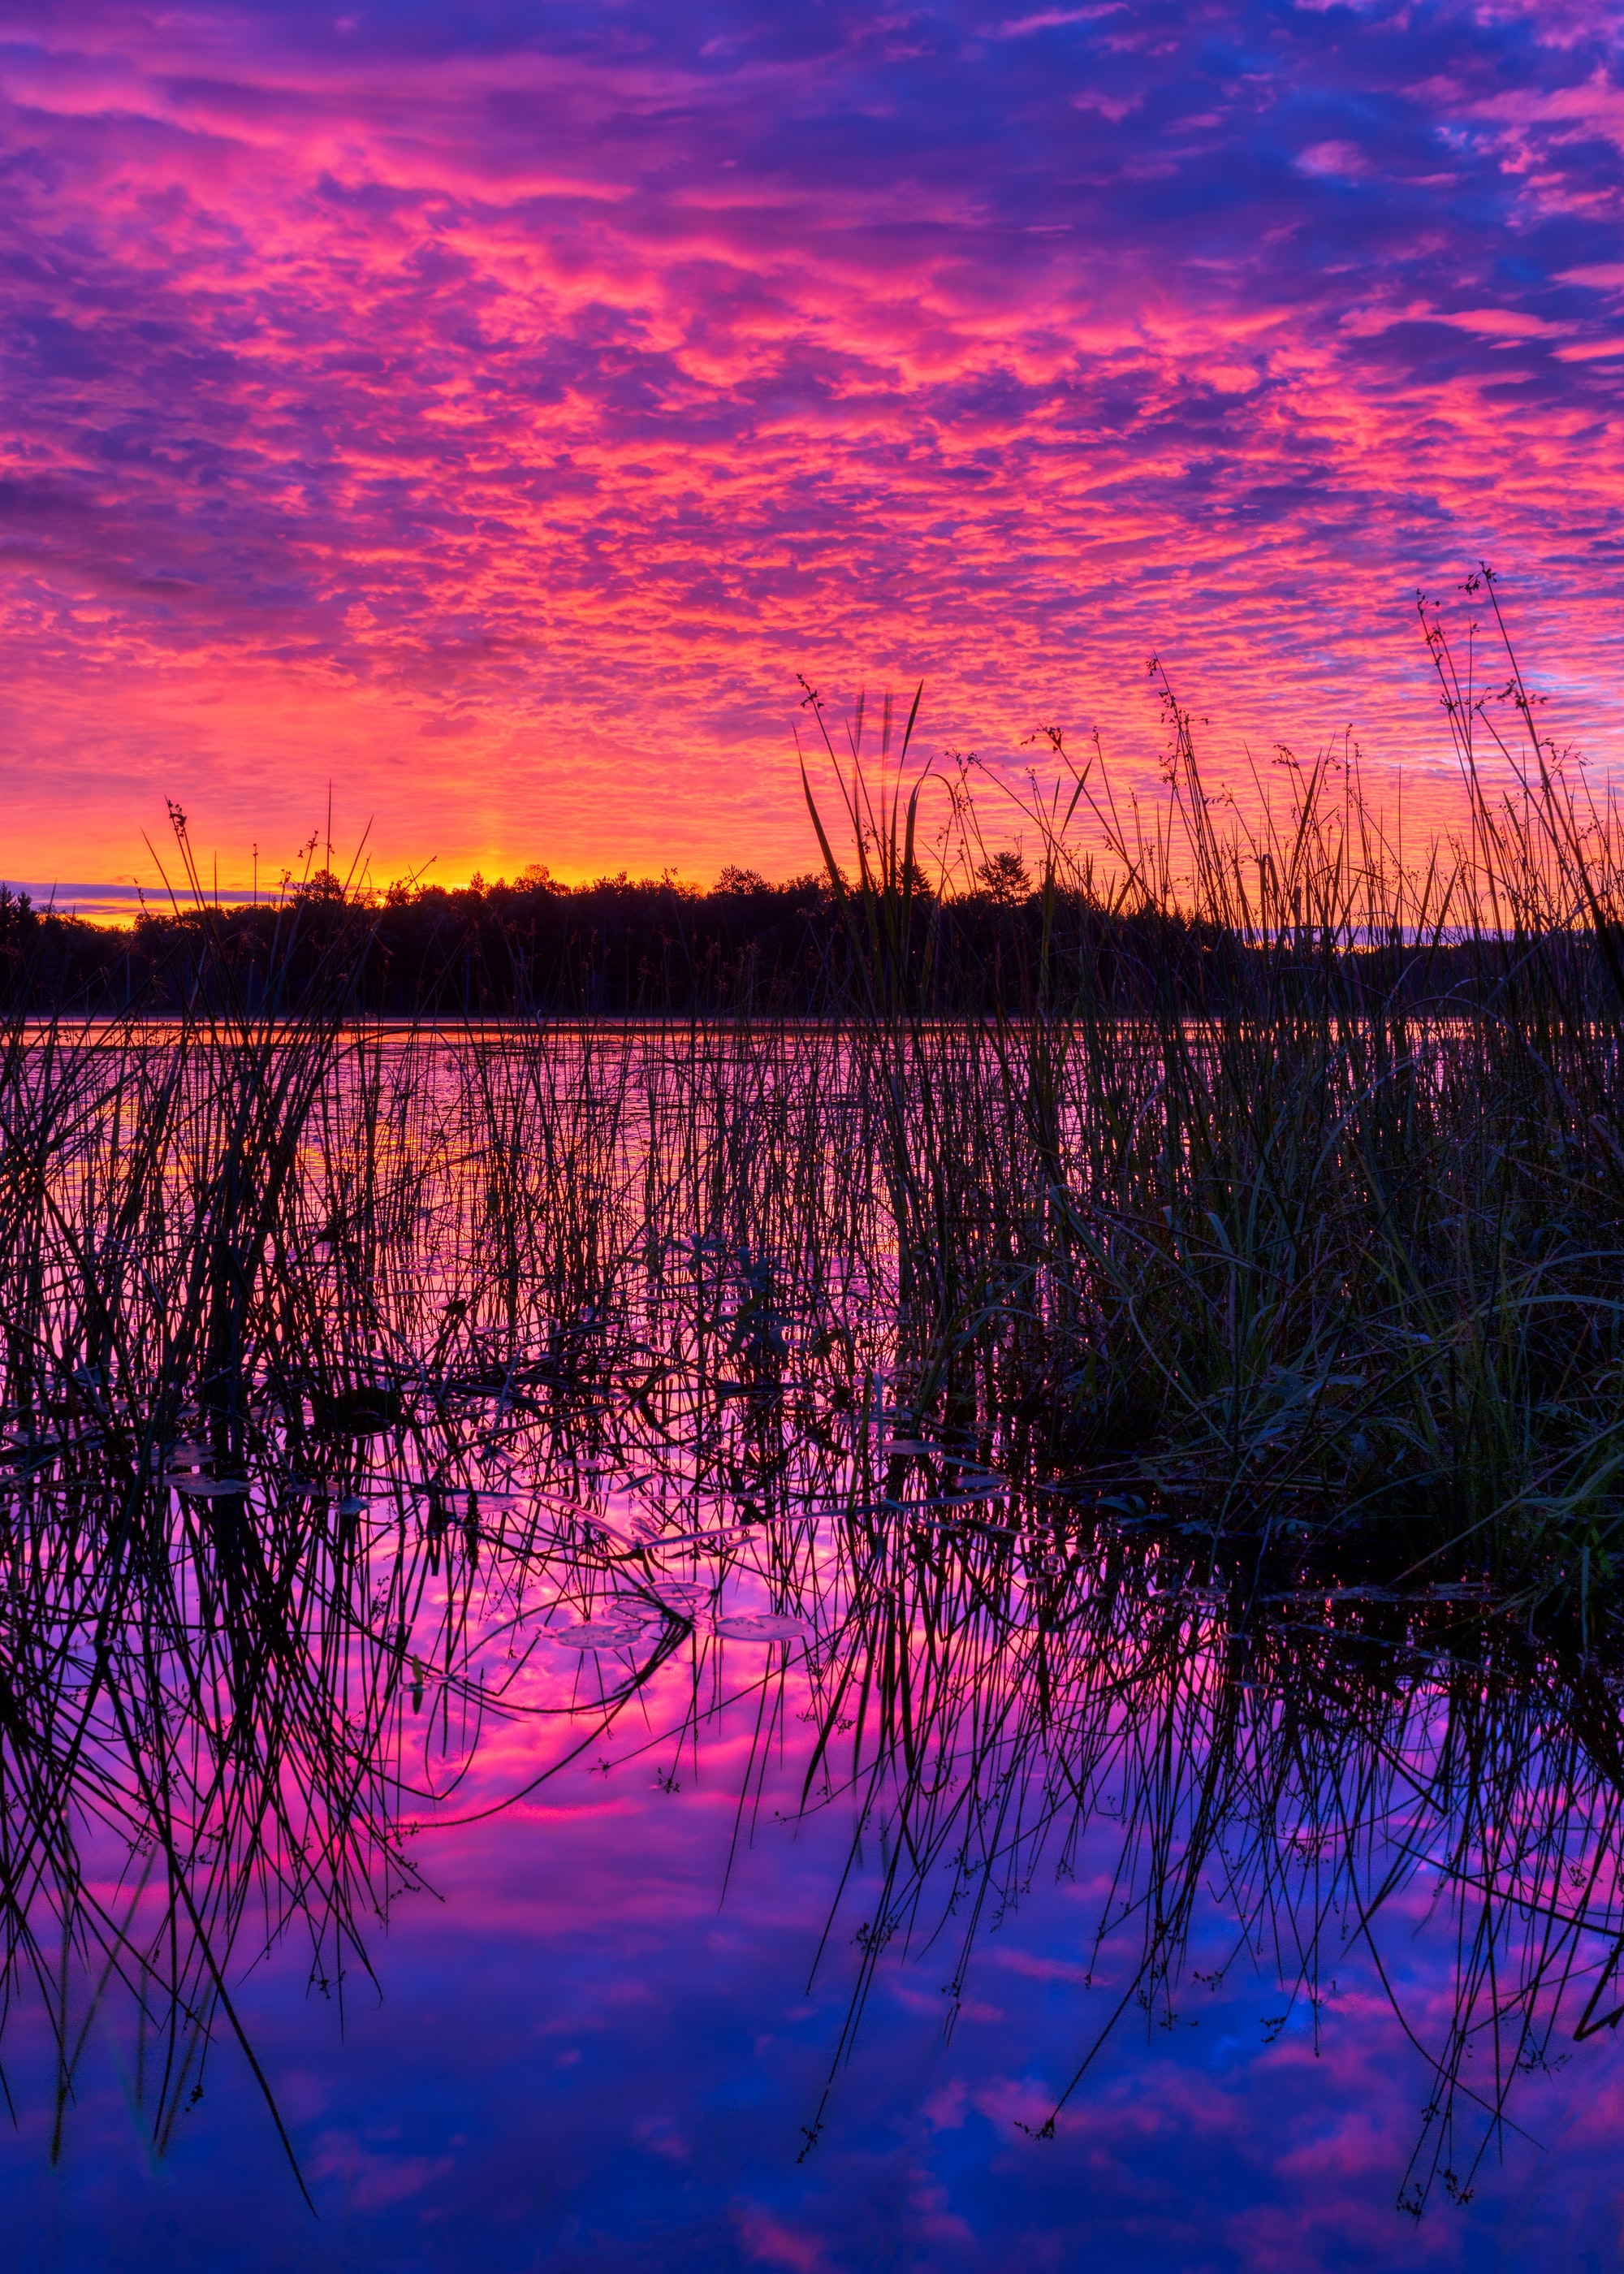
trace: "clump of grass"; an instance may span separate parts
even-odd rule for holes
[[[1022,1458],[1060,1466],[1229,1534],[1304,1527],[1390,1571],[1473,1563],[1589,1621],[1624,1547],[1624,1353],[1618,1288],[1624,1255],[1624,1124],[1620,1120],[1624,846],[1616,816],[1545,741],[1485,573],[1505,675],[1483,693],[1475,648],[1457,656],[1434,613],[1423,622],[1461,757],[1465,817],[1460,840],[1403,859],[1365,795],[1351,755],[1283,764],[1248,809],[1207,792],[1190,718],[1164,681],[1169,795],[1155,821],[1119,806],[1097,751],[1075,763],[1056,732],[1057,787],[1019,802],[1042,855],[1027,953],[985,1008],[954,1020],[910,975],[951,964],[952,899],[915,879],[921,779],[865,778],[856,728],[840,780],[857,875],[848,887],[822,821],[819,836],[848,916],[851,1033],[884,1133],[877,1155],[897,1231],[899,1287],[926,1407],[960,1422],[975,1413]],[[944,878],[989,873],[983,805],[959,779],[938,855]]]

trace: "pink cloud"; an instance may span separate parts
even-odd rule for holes
[[[1413,813],[1445,759],[1408,598],[1492,556],[1514,577],[1533,653],[1587,685],[1592,750],[1615,747],[1619,614],[1597,577],[1624,489],[1588,297],[1610,289],[1583,229],[1553,240],[1549,292],[1512,294],[1494,266],[1530,196],[1579,214],[1611,194],[1574,134],[1610,132],[1615,95],[1574,41],[1597,16],[1539,17],[1542,84],[1504,88],[1487,19],[1410,72],[1376,21],[1353,40],[1364,80],[1304,32],[1297,57],[1325,117],[1307,140],[1274,120],[1285,94],[1265,75],[1216,82],[1170,19],[1165,52],[1120,11],[1039,10],[1003,26],[995,97],[933,18],[905,65],[889,32],[853,22],[815,52],[784,47],[768,18],[703,57],[665,36],[425,54],[367,31],[284,35],[217,13],[173,22],[109,7],[9,47],[0,65],[12,420],[0,450],[5,728],[18,757],[12,862],[24,873],[126,873],[166,792],[185,791],[201,832],[245,878],[252,842],[290,853],[335,779],[351,832],[370,816],[381,872],[435,855],[445,876],[545,857],[564,876],[607,866],[806,865],[787,730],[796,670],[829,687],[926,676],[930,739],[1012,753],[1037,714],[1104,725],[1120,760],[1149,777],[1158,727],[1140,687],[1145,653],[1168,653],[1229,761],[1246,736],[1310,741],[1354,721],[1378,764],[1410,764]],[[1504,221],[1476,236],[1430,182],[1445,147]],[[876,124],[904,107],[906,151]]]

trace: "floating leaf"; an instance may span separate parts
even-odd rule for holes
[[[543,1630],[538,1639],[560,1647],[581,1651],[622,1648],[637,1640],[644,1630],[643,1626],[616,1620],[583,1622],[568,1628],[557,1628]]]
[[[658,1597],[666,1607],[685,1616],[709,1599],[713,1590],[707,1583],[668,1579],[661,1576],[658,1585]]]
[[[618,1526],[595,1517],[588,1520],[585,1528],[599,1540],[622,1554],[630,1555],[641,1552],[642,1544]]]
[[[735,1614],[718,1617],[712,1623],[712,1632],[725,1639],[763,1643],[803,1639],[808,1630],[802,1622],[785,1614]]]

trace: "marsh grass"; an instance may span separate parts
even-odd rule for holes
[[[856,874],[848,885],[821,815],[818,828],[861,981],[851,1035],[879,1121],[881,1163],[925,1397],[959,1421],[994,1417],[1036,1459],[1260,1541],[1300,1526],[1396,1572],[1473,1563],[1588,1623],[1613,1583],[1620,1497],[1620,1262],[1624,1261],[1620,841],[1617,814],[1542,734],[1507,639],[1486,695],[1475,634],[1457,657],[1434,614],[1423,623],[1462,763],[1462,837],[1407,860],[1365,797],[1351,753],[1281,762],[1246,806],[1203,785],[1192,720],[1163,681],[1169,795],[1155,815],[1119,806],[1097,751],[1075,763],[1058,732],[1047,736],[1056,779],[1016,800],[1019,821],[1042,850],[1035,945],[989,1014],[944,1020],[932,976],[951,963],[952,881],[987,872],[988,789],[952,778],[934,892],[919,862],[927,778],[903,759],[865,766],[859,716],[844,751],[823,732]],[[1492,584],[1473,580],[1503,635]]]
[[[887,1952],[950,1949],[950,2022],[982,1934],[1109,1820],[1121,1837],[1094,1946],[1107,2012],[1079,2026],[1079,2073],[1109,2027],[1174,2012],[1193,1924],[1215,1886],[1242,1963],[1320,2015],[1327,1953],[1410,1932],[1420,1868],[1455,1935],[1453,2019],[1439,2042],[1393,1998],[1435,2081],[1404,2203],[1469,2187],[1517,2076],[1615,2017],[1617,1952],[1620,1186],[1618,832],[1541,741],[1515,668],[1487,700],[1426,620],[1469,793],[1462,842],[1402,860],[1345,768],[1282,766],[1282,797],[1225,809],[1202,789],[1191,720],[1169,695],[1169,796],[1154,822],[1118,810],[1101,762],[1049,737],[1053,779],[1020,805],[1041,870],[1010,957],[952,1016],[954,878],[995,877],[993,788],[962,769],[944,784],[946,831],[921,843],[929,786],[887,709],[876,761],[853,720],[835,809],[807,781],[844,937],[820,1020],[724,1019],[385,1027],[361,1014],[374,918],[364,905],[294,902],[251,991],[220,953],[182,826],[179,854],[199,914],[170,1016],[0,1023],[0,1887],[8,1981],[51,2018],[58,2139],[98,2027],[132,2029],[137,2100],[163,2148],[223,2035],[255,2060],[234,1999],[244,1969],[298,1939],[314,1989],[342,2002],[366,1984],[370,1932],[409,1890],[432,1827],[501,1806],[479,1763],[494,1722],[528,1723],[538,1782],[604,1747],[697,1761],[718,1714],[754,1696],[757,1737],[737,1802],[743,1841],[797,1712],[805,1809],[850,1808],[853,1863],[821,1965],[854,1951],[843,2062]],[[1502,749],[1478,745],[1503,711],[1527,731]]]

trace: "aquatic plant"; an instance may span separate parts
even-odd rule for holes
[[[963,772],[952,780],[937,893],[921,904],[911,873],[924,779],[864,770],[859,719],[838,766],[856,876],[846,888],[827,828],[819,832],[847,921],[849,1043],[873,1101],[921,1409],[993,1429],[1004,1454],[1264,1542],[1301,1525],[1388,1572],[1491,1569],[1506,1586],[1567,1605],[1583,1630],[1614,1578],[1624,1468],[1618,1285],[1623,1254],[1623,845],[1616,813],[1543,737],[1509,643],[1486,695],[1475,651],[1458,659],[1434,611],[1422,619],[1461,757],[1467,824],[1460,841],[1402,860],[1366,800],[1350,753],[1283,764],[1247,808],[1207,792],[1190,718],[1164,681],[1169,798],[1157,818],[1120,808],[1097,751],[1075,763],[1057,731],[1048,737],[1058,779],[1016,802],[1042,857],[1033,953],[1003,970],[994,1006],[947,1020],[925,974],[942,970],[952,878],[985,869],[984,802]]]
[[[96,2015],[121,2012],[134,2033],[136,2090],[162,2146],[222,2033],[254,2060],[233,1994],[243,1965],[297,1933],[316,1987],[347,1997],[433,1825],[503,1804],[480,1765],[493,1720],[528,1721],[536,1781],[609,1741],[697,1752],[729,1696],[756,1694],[761,1734],[739,1797],[741,1838],[794,1713],[807,1809],[852,1805],[860,1932],[845,2057],[884,1953],[951,1935],[961,1985],[984,1923],[1111,1815],[1122,1858],[1094,1945],[1124,2017],[1175,1998],[1205,1884],[1222,1886],[1240,1950],[1315,2011],[1324,1952],[1350,1934],[1377,1954],[1424,1863],[1459,1930],[1455,2022],[1425,2049],[1437,2083],[1405,2201],[1461,2187],[1555,2030],[1606,2025],[1617,2002],[1620,1165],[1617,828],[1539,740],[1520,678],[1494,686],[1530,739],[1496,794],[1477,738],[1500,714],[1425,620],[1462,749],[1470,825],[1460,846],[1401,862],[1347,770],[1283,767],[1284,802],[1219,810],[1202,787],[1190,719],[1169,696],[1170,802],[1156,827],[1122,825],[1101,762],[1048,738],[1056,778],[1020,809],[1041,861],[1025,905],[973,769],[945,782],[946,831],[926,847],[907,730],[868,769],[859,719],[844,751],[838,844],[808,773],[829,876],[816,1019],[777,1017],[746,974],[723,1014],[387,1022],[367,1007],[381,912],[343,887],[286,897],[246,968],[180,836],[184,956],[112,1015],[33,1014],[38,931],[19,924],[0,1035],[0,1894],[8,1971],[52,2016],[60,2126]],[[989,966],[956,930],[972,900],[1001,943]]]

